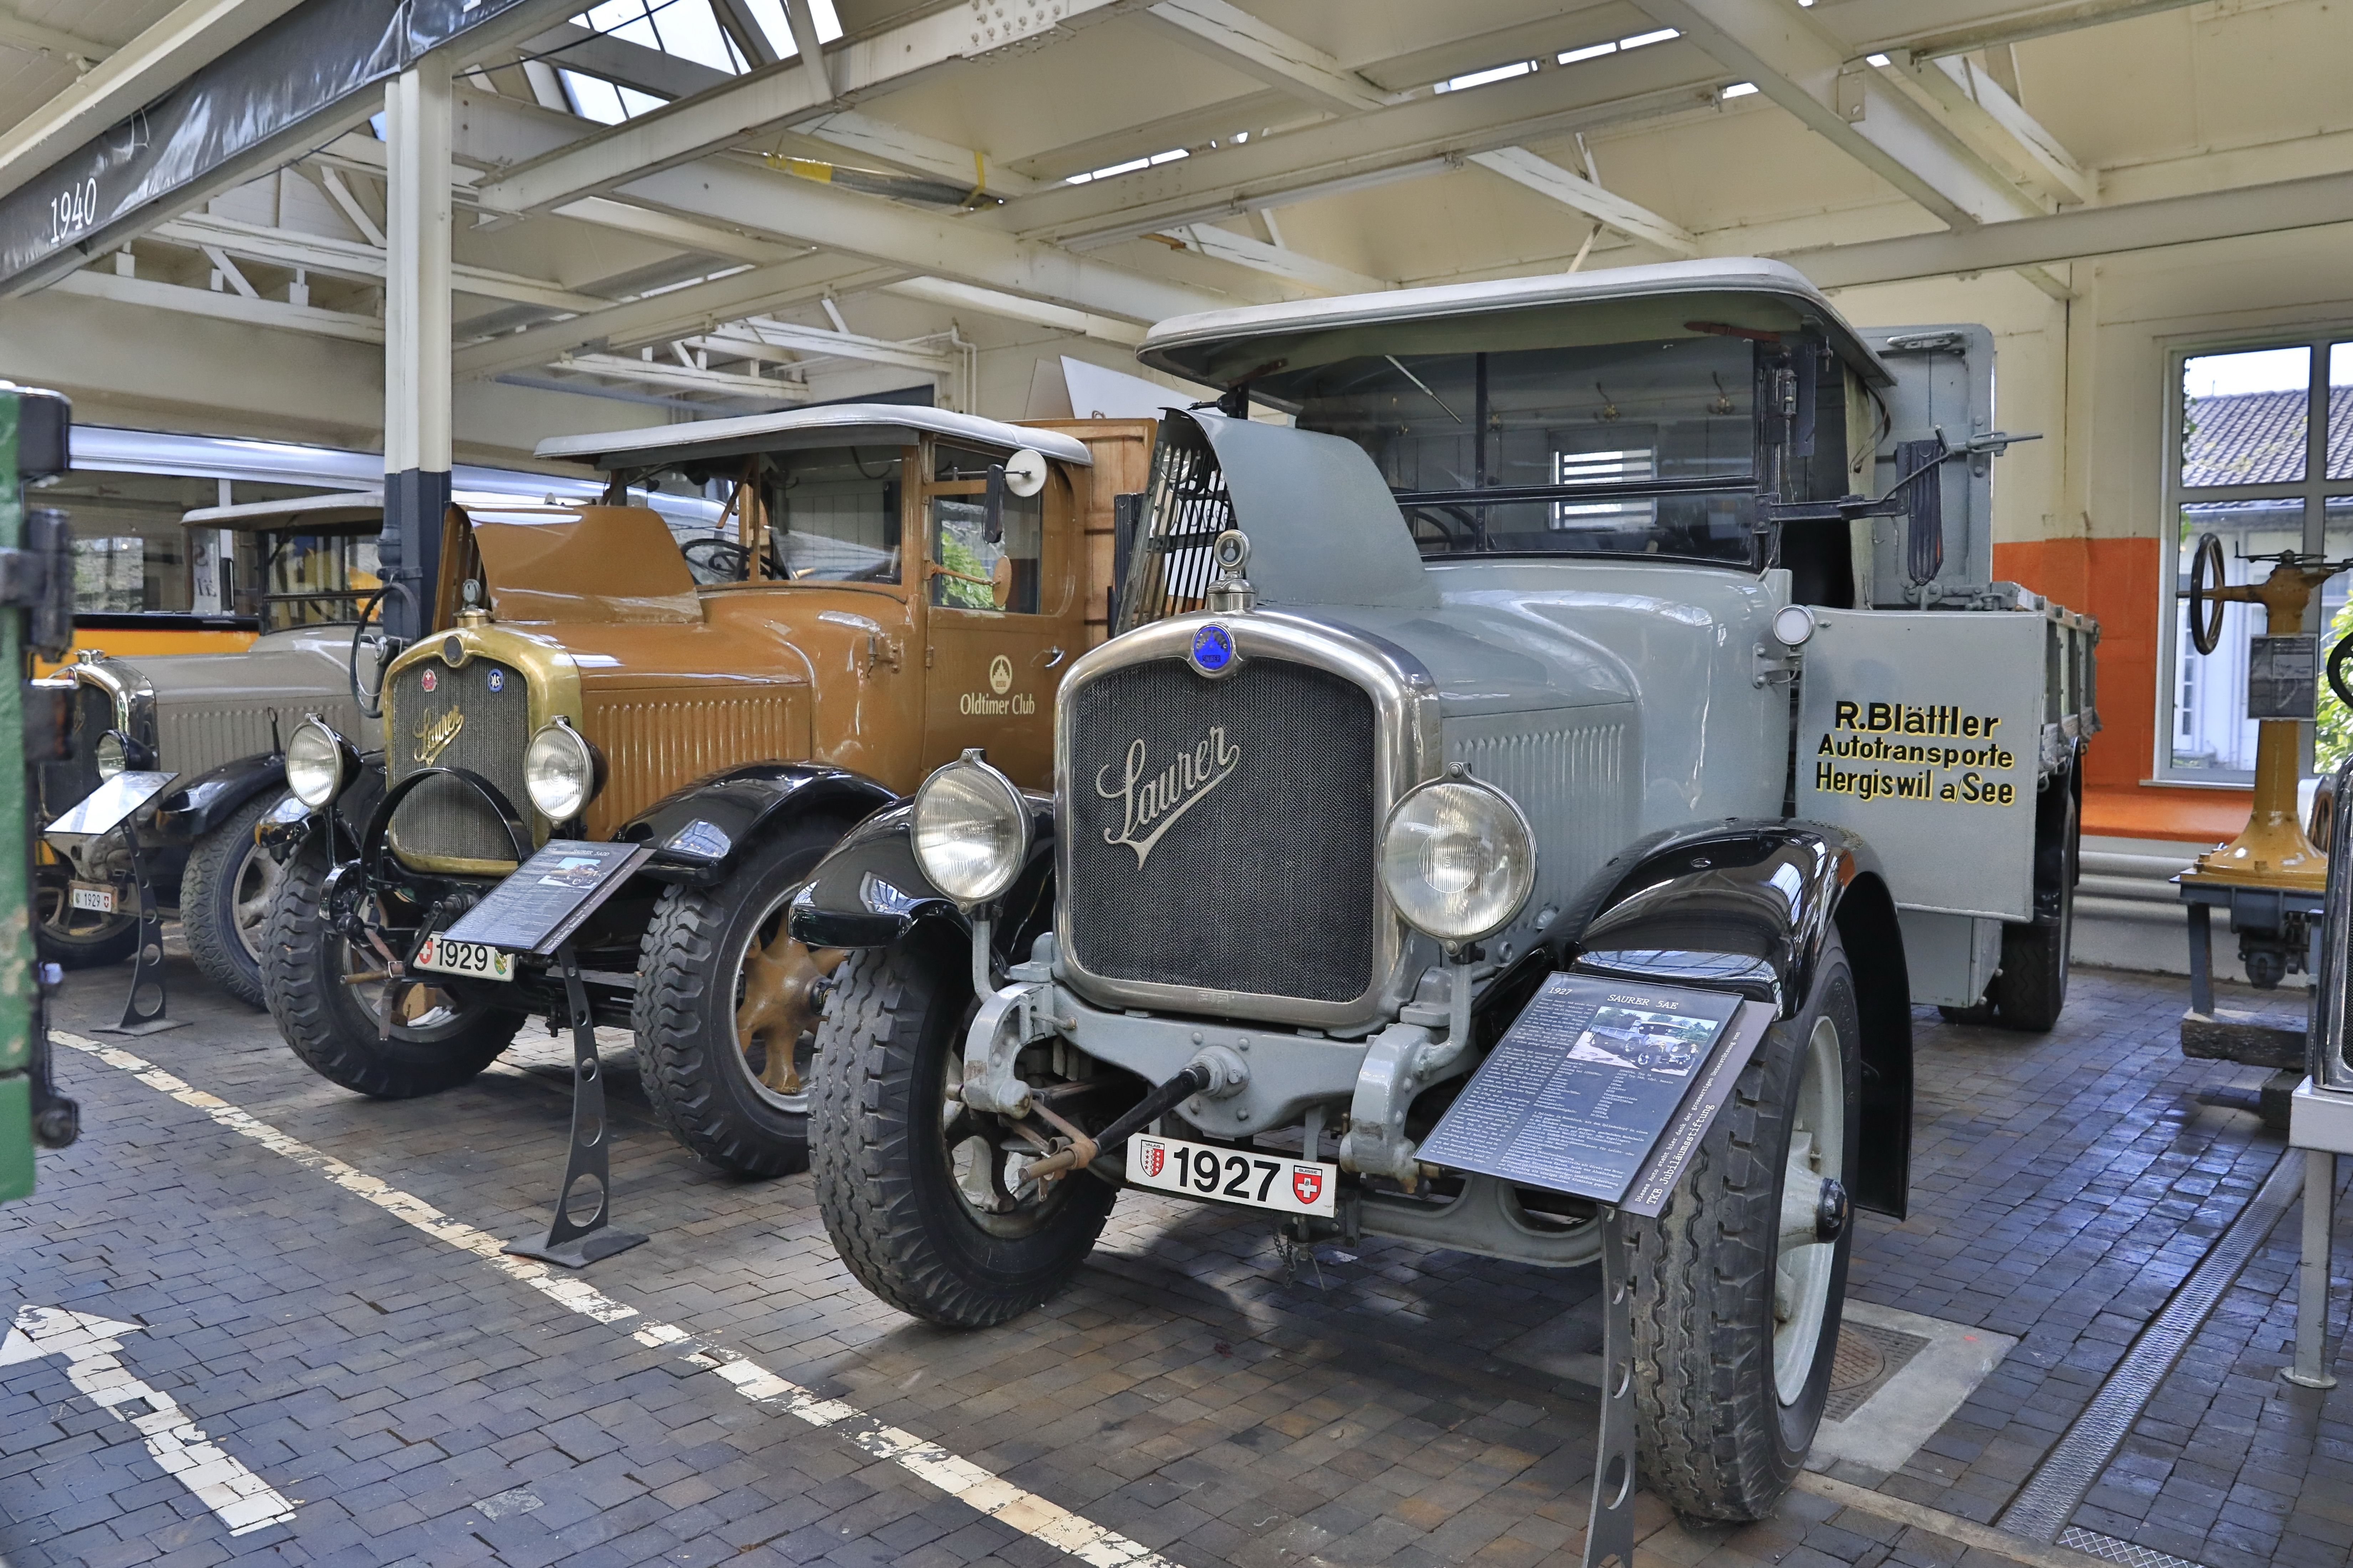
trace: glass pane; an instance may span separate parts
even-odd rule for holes
[[[2324,676],[2316,700],[2316,766],[2320,773],[2332,772],[2353,749],[2353,715],[2337,700]],[[2353,634],[2353,576],[2342,573],[2329,579],[2321,590],[2323,631],[2320,650],[2324,661],[2339,641]],[[2353,560],[2353,496],[2330,496],[2325,500],[2326,553],[2330,561]]]
[[[2262,606],[2224,604],[2221,634],[2212,655],[2199,655],[2190,638],[2186,596],[2176,609],[2176,664],[2171,753],[2175,768],[2244,773],[2253,767],[2258,725],[2245,717],[2250,637],[2263,629]],[[2177,590],[2186,595],[2196,544],[2205,533],[2219,535],[2224,556],[2226,584],[2259,581],[2272,570],[2269,563],[2243,561],[2241,557],[2302,550],[2305,502],[2291,500],[2191,505],[2181,508]]]
[[[350,624],[368,595],[380,586],[377,538],[373,535],[327,536],[268,532],[244,537],[259,547],[259,595],[237,606],[242,613],[259,614],[267,630],[280,630],[301,626]]]
[[[2327,479],[2353,479],[2353,342],[2339,342],[2331,347],[2328,363],[2328,427]],[[2333,497],[2328,504],[2333,508],[2340,503]],[[2340,558],[2332,551],[2332,559]]]
[[[934,605],[962,609],[1037,614],[1040,596],[1043,494],[1025,499],[1007,494],[1004,499],[1001,539],[993,542],[987,538],[987,503],[983,495],[934,497],[930,504],[934,563],[931,600]]]
[[[776,460],[785,469],[769,479],[771,543],[785,578],[895,584],[901,581],[900,447],[822,449],[791,454]]]
[[[2299,346],[2196,356],[2185,360],[2183,370],[2182,485],[2191,487],[2301,481],[2306,476],[2311,348]]]

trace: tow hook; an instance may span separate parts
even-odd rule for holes
[[[1235,1056],[1230,1065],[1211,1058],[1222,1047],[1203,1051],[1168,1080],[1157,1086],[1101,1131],[1091,1136],[1063,1123],[1071,1137],[1070,1145],[1027,1166],[1023,1173],[1023,1184],[1050,1182],[1071,1171],[1087,1167],[1102,1152],[1117,1147],[1149,1122],[1196,1094],[1218,1093],[1222,1084],[1227,1093],[1237,1091],[1247,1079],[1247,1070]],[[1241,1078],[1238,1082],[1228,1076],[1232,1068],[1240,1068]]]

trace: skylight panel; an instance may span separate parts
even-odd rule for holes
[[[1725,100],[1755,94],[1760,89],[1752,82],[1743,81],[1731,84],[1723,89],[1719,97]]]
[[[1613,41],[1562,52],[1556,56],[1556,64],[1568,65],[1618,52],[1619,45]]]
[[[797,58],[797,51],[781,0],[745,0],[746,8],[765,35],[779,58]],[[821,46],[841,37],[843,32],[833,0],[811,0],[812,16]]]
[[[1664,28],[1623,38],[1618,41],[1618,47],[1622,51],[1674,39],[1681,35],[1674,28]]]
[[[1523,59],[1497,67],[1459,76],[1435,84],[1434,90],[1440,92],[1460,90],[1525,75],[1536,69],[1536,61],[1530,59]]]
[[[1081,184],[1134,172],[1149,167],[1190,157],[1189,149],[1176,148],[1065,177],[1065,184]]]

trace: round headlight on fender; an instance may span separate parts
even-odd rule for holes
[[[1516,804],[1498,789],[1461,774],[1428,782],[1407,794],[1391,811],[1381,839],[1379,861],[1382,883],[1401,917],[1415,929],[1451,947],[1479,940],[1504,927],[1521,911],[1534,887],[1536,854],[1532,831]]]
[[[918,865],[932,885],[966,909],[996,899],[1009,888],[1026,862],[1032,834],[1029,803],[1007,776],[983,761],[977,750],[967,750],[962,759],[935,770],[917,791],[913,814],[913,844]]]
[[[314,715],[297,725],[285,742],[284,763],[287,785],[295,797],[315,811],[338,796],[349,774],[352,749],[346,741]]]
[[[110,731],[101,735],[94,749],[94,758],[97,773],[101,781],[110,780],[126,770],[128,763],[127,747],[120,732]]]
[[[561,716],[542,726],[529,742],[524,761],[525,785],[534,809],[552,823],[564,823],[578,816],[601,789],[604,779],[604,762],[598,750]]]

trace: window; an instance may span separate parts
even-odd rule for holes
[[[900,447],[828,449],[788,454],[774,459],[780,470],[771,475],[769,526],[776,574],[784,578],[896,584],[902,580],[900,491],[902,457]]]
[[[1043,491],[1026,499],[1002,492],[997,539],[990,539],[988,489],[990,471],[1004,457],[940,444],[935,447],[934,481],[926,506],[932,553],[931,604],[948,608],[1039,614],[1042,574]]]
[[[2353,342],[2316,336],[2292,342],[2186,353],[2178,359],[2172,401],[2177,436],[2168,455],[2168,503],[2174,520],[2176,563],[2168,616],[2174,677],[2164,684],[2171,709],[2166,775],[2186,781],[2243,783],[2252,779],[2259,724],[2245,717],[2250,638],[2265,630],[2262,606],[2227,605],[2216,651],[2201,658],[2189,638],[2185,595],[2197,542],[2210,532],[2221,540],[2228,583],[2261,582],[2272,568],[2262,557],[2291,552],[2353,559]],[[2353,745],[2353,720],[2322,686],[2314,765],[2332,768]],[[2323,633],[2323,653],[2353,629],[2345,575],[2329,579],[2306,625]]]

